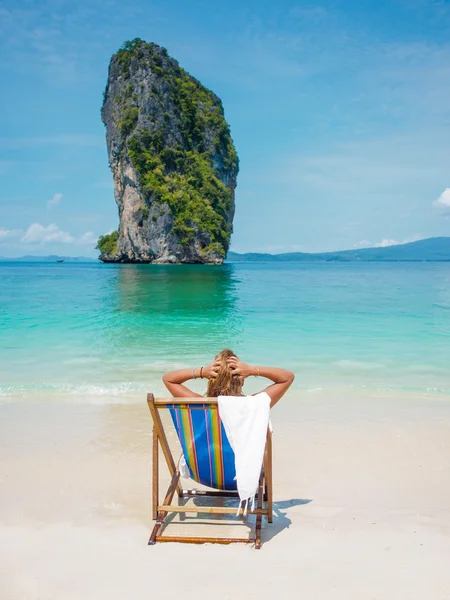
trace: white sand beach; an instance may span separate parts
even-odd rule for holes
[[[151,528],[151,420],[145,401],[135,404],[95,405],[58,402],[8,403],[0,404],[0,556],[0,600],[113,600],[181,597],[191,599],[208,596],[220,599],[259,598],[301,598],[327,600],[450,600],[450,398],[439,396],[404,397],[380,396],[344,398],[311,393],[291,395],[273,410],[274,435],[275,523],[264,527],[262,549],[258,551],[248,545],[219,545],[146,544]],[[166,531],[173,535],[180,526],[193,534],[198,527],[213,528],[219,536],[228,527],[222,522],[197,526],[194,516]],[[247,536],[249,528],[241,519],[238,526]]]

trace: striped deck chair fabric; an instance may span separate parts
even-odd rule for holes
[[[172,419],[190,472],[191,478],[197,482],[218,490],[233,491],[237,490],[234,453],[229,443],[217,409],[184,409],[170,408]]]

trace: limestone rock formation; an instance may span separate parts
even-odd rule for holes
[[[106,140],[120,220],[119,231],[100,237],[97,247],[101,250],[100,259],[106,262],[203,263],[222,263],[228,249],[234,213],[234,193],[238,171],[238,160],[220,99],[180,67],[163,47],[137,39],[127,43],[112,57],[102,110],[102,119],[106,127]]]

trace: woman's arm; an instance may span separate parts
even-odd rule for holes
[[[215,376],[218,370],[218,363],[213,363],[202,368],[184,369],[170,372],[163,375],[162,379],[166,387],[174,398],[195,397],[201,397],[201,394],[196,393],[182,384],[192,379],[197,379],[201,377],[208,379]]]
[[[236,357],[232,357],[227,361],[231,369],[237,374],[244,378],[251,376],[259,376],[264,377],[273,381],[273,384],[269,386],[262,391],[267,393],[271,399],[271,408],[277,403],[290,387],[294,380],[294,374],[290,371],[284,369],[273,367],[251,366],[241,362]]]

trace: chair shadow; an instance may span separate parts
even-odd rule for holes
[[[264,518],[265,522],[262,531],[262,542],[268,542],[284,530],[289,528],[292,522],[287,513],[291,507],[302,506],[311,503],[312,499],[305,499],[295,498],[293,499],[277,501],[273,503],[273,521],[270,525]],[[204,514],[202,517],[203,521],[214,520],[217,527],[229,525],[230,515]],[[199,506],[211,504],[211,498],[205,497],[193,497],[189,498],[178,498],[178,505],[186,505],[189,500],[195,505]],[[216,506],[236,506],[236,499],[222,498],[214,498],[214,502]],[[181,522],[189,523],[191,521],[193,525],[197,519],[180,512],[179,517]],[[243,524],[249,527],[251,533],[253,531],[255,518],[253,515],[245,519]],[[164,529],[174,520],[175,514],[166,516]],[[221,520],[228,522],[220,523]]]
[[[290,508],[294,506],[299,506],[311,503],[313,501],[310,499],[290,499],[292,500],[278,501],[274,502],[274,506],[276,506],[278,510],[279,509],[286,509]]]
[[[267,523],[265,527],[262,530],[262,543],[268,542],[284,530],[289,528],[292,522],[292,520],[287,516],[287,512],[282,512],[283,510],[287,511],[292,507],[305,505],[311,503],[312,499],[301,499],[297,498],[288,500],[273,502],[273,509],[274,516],[272,524]]]

